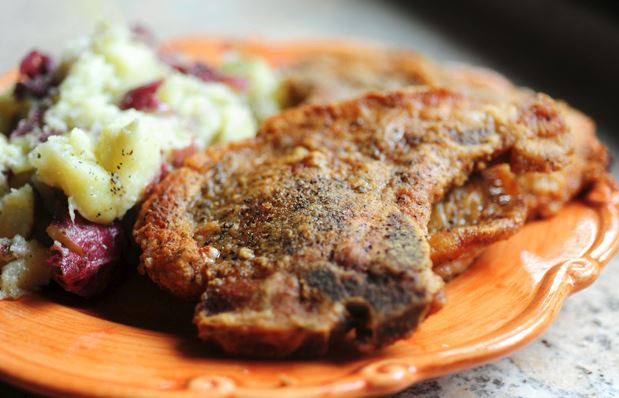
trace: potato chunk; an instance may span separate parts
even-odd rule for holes
[[[5,237],[9,238],[17,235],[28,236],[32,229],[34,221],[34,196],[33,191],[30,185],[26,185],[18,189],[13,189],[7,194],[0,198],[0,237]]]
[[[25,293],[48,283],[50,278],[51,269],[45,260],[48,254],[47,249],[37,242],[33,240],[27,241],[22,237],[18,235],[11,239],[0,238],[0,300],[9,298],[16,299]]]
[[[69,201],[82,216],[91,221],[101,223],[109,223],[117,218],[121,218],[140,198],[146,185],[156,177],[162,160],[161,144],[149,134],[147,129],[140,128],[140,122],[136,121],[119,130],[103,130],[97,142],[93,142],[91,136],[79,129],[74,129],[68,136],[55,136],[37,147],[30,155],[30,161],[36,167],[38,177],[43,183],[62,189],[69,198]]]

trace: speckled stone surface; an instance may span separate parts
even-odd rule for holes
[[[470,370],[425,382],[396,395],[397,398],[474,397],[619,397],[619,259],[615,258],[604,270],[595,284],[569,298],[553,324],[536,341],[504,358]]]
[[[22,54],[33,46],[57,51],[68,38],[87,33],[96,21],[105,18],[124,18],[130,21],[141,21],[153,27],[162,38],[190,33],[216,33],[225,35],[250,36],[260,35],[279,38],[333,36],[365,38],[417,49],[441,60],[455,60],[479,64],[487,63],[472,48],[459,45],[455,39],[447,36],[413,13],[401,11],[390,3],[375,2],[314,0],[310,1],[191,1],[136,0],[130,1],[40,1],[0,2],[0,49],[3,55],[0,59],[0,70],[6,70],[14,66]],[[536,341],[504,358],[472,369],[419,384],[394,396],[399,398],[476,397],[619,397],[619,258],[614,258],[603,271],[595,284],[569,298],[553,324]],[[0,397],[32,396],[22,391],[0,383]],[[614,154],[619,153],[616,147],[612,147]]]

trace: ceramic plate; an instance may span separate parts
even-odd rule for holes
[[[588,285],[596,279],[601,268],[617,249],[619,238],[619,194],[609,185],[600,183],[585,200],[572,203],[551,219],[530,223],[514,237],[490,247],[470,269],[447,285],[448,305],[427,319],[413,335],[372,356],[343,356],[314,361],[256,361],[225,358],[210,351],[197,339],[191,320],[193,305],[178,301],[163,294],[144,277],[134,274],[106,295],[93,301],[83,301],[51,288],[15,301],[0,301],[0,377],[13,384],[48,395],[68,396],[135,397],[187,397],[210,396],[269,397],[365,396],[395,392],[424,379],[471,367],[504,355],[529,342],[545,329],[554,318],[568,295]],[[208,49],[195,40],[187,42],[194,53]]]

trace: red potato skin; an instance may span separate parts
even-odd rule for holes
[[[56,238],[60,235],[64,243],[57,241],[50,247],[50,254],[47,261],[52,267],[52,279],[56,282],[65,290],[85,298],[89,298],[103,291],[108,285],[120,264],[127,246],[127,240],[121,225],[117,222],[110,225],[95,224],[85,219],[76,213],[73,221],[66,209],[62,211],[57,214],[47,231],[54,230]]]

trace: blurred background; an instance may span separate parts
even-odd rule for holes
[[[441,61],[472,63],[496,69],[517,83],[565,100],[593,117],[598,124],[600,134],[616,155],[619,147],[619,13],[613,6],[616,1],[538,0],[399,1],[343,0],[280,1],[200,0],[165,1],[161,0],[23,0],[0,2],[0,72],[15,67],[23,55],[33,47],[57,53],[67,40],[90,32],[98,21],[139,22],[151,28],[161,39],[188,34],[282,39],[340,37],[368,41],[417,50]],[[600,390],[600,386],[619,379],[619,363],[616,355],[611,353],[611,342],[619,343],[616,327],[599,328],[599,336],[588,336],[578,326],[597,322],[608,311],[619,311],[618,272],[619,262],[616,258],[593,288],[571,298],[549,331],[538,341],[502,360],[459,374],[420,384],[404,393],[400,397],[435,397],[452,392],[457,396],[504,396],[508,395],[537,396],[589,396]],[[31,396],[0,382],[0,396]],[[551,361],[558,351],[568,352],[574,360],[561,363]],[[609,342],[601,348],[593,344],[599,339]],[[609,310],[601,310],[601,303],[608,303]],[[619,177],[619,169],[615,164],[614,174]]]
[[[35,47],[58,51],[66,40],[89,32],[97,22],[105,19],[143,23],[153,29],[160,38],[189,34],[198,34],[286,39],[339,36],[374,41],[417,50],[444,61],[455,61],[484,65],[500,71],[519,84],[528,86],[566,100],[595,118],[605,136],[619,144],[619,134],[613,134],[619,126],[619,15],[612,0],[518,0],[419,1],[319,0],[304,1],[246,0],[207,1],[201,0],[167,1],[161,0],[76,0],[46,1],[23,0],[18,2],[2,1],[0,7],[0,45],[3,55],[0,60],[0,70],[10,69],[29,48]]]

